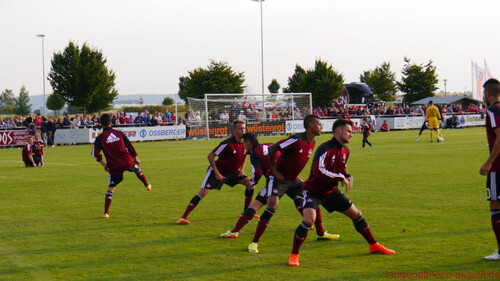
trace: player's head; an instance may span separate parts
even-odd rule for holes
[[[241,139],[245,133],[246,132],[246,128],[245,121],[243,120],[238,119],[233,121],[233,130],[234,134],[237,139]]]
[[[352,121],[344,119],[339,119],[334,122],[334,123],[332,127],[332,131],[335,139],[336,138],[341,144],[349,143],[350,140],[352,136],[352,125],[353,125]]]
[[[431,100],[428,102],[431,107],[433,105],[433,101]]]
[[[489,104],[491,104],[498,100],[500,97],[500,83],[497,79],[493,78],[490,78],[483,84],[485,101]]]
[[[28,135],[27,141],[31,146],[34,142],[34,137],[30,135],[29,137]]]
[[[40,133],[36,133],[35,135],[35,139],[38,141],[39,140],[41,140],[41,136]]]
[[[111,118],[110,114],[106,113],[103,113],[100,117],[100,123],[103,128],[106,128],[111,126]]]
[[[245,147],[247,154],[250,154],[255,146],[259,145],[259,142],[256,134],[250,133],[248,132],[244,134],[242,138],[243,138]]]
[[[366,124],[367,123],[367,119],[365,118],[363,118],[363,124]]]
[[[315,135],[319,135],[321,134],[322,126],[321,121],[319,117],[314,115],[310,115],[306,116],[303,122],[304,122],[304,128],[306,129],[306,133],[308,131],[312,132]]]

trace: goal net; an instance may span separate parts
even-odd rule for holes
[[[212,128],[216,128],[223,124],[230,124],[237,119],[243,119],[249,124],[255,124],[263,122],[272,122],[290,120],[299,120],[312,113],[312,101],[310,93],[280,93],[278,94],[205,94],[205,99],[188,98],[189,109],[187,113],[188,117],[187,123],[191,126],[196,126],[203,127],[208,133]],[[228,130],[227,135],[232,134]]]

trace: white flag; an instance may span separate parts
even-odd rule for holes
[[[490,79],[494,77],[490,74],[492,73],[490,72],[486,62],[486,60],[484,60],[484,67],[485,81],[489,80]]]
[[[472,98],[477,100],[482,101],[482,87],[485,81],[485,76],[484,69],[480,68],[477,64],[477,63],[472,62]]]

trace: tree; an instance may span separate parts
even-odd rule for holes
[[[15,106],[15,101],[16,99],[12,90],[8,89],[5,89],[0,95],[0,113],[5,114],[9,114],[13,113],[12,111]]]
[[[432,63],[432,59],[425,65],[412,63],[406,56],[404,60],[406,63],[402,71],[402,77],[401,82],[397,82],[399,89],[405,93],[404,100],[409,103],[428,97],[434,96],[434,92],[438,89],[437,85],[439,81],[436,72],[436,67]]]
[[[49,74],[49,80],[54,92],[62,96],[69,105],[78,107],[82,109],[84,113],[88,110],[95,112],[109,107],[118,94],[114,86],[115,75],[113,71],[108,69],[106,65],[107,61],[99,50],[91,48],[85,44],[80,48],[71,41],[63,52],[54,53],[51,63],[51,70]]]
[[[313,104],[316,106],[327,105],[331,104],[342,92],[344,82],[343,75],[334,70],[333,67],[326,62],[321,60],[315,60],[315,68],[305,71],[297,64],[294,74],[288,79],[289,83],[288,88],[286,88],[286,92],[311,92]]]
[[[396,94],[397,90],[396,80],[395,77],[395,73],[391,71],[390,67],[390,63],[385,62],[381,65],[376,67],[374,70],[366,71],[360,76],[360,81],[366,83],[380,99],[387,101],[393,100]]]
[[[300,84],[302,83],[303,79],[303,77],[306,72],[300,65],[296,64],[295,70],[293,75],[292,76],[288,78],[288,87],[284,88],[283,87],[283,92],[286,93],[291,93],[295,92],[296,93],[301,92],[301,88]]]
[[[31,104],[29,104],[30,99],[29,97],[29,93],[23,85],[20,90],[19,96],[15,101],[15,108],[14,113],[20,115],[28,115],[31,111]]]
[[[187,102],[187,97],[199,98],[203,98],[205,93],[243,93],[244,89],[244,73],[242,72],[236,73],[227,62],[218,62],[211,59],[209,66],[205,69],[200,67],[188,72],[189,76],[179,77],[179,96]]]
[[[46,103],[47,108],[56,112],[56,115],[58,115],[59,110],[61,110],[64,106],[66,102],[63,97],[56,93],[53,93],[48,96]]]
[[[173,105],[174,103],[174,102],[173,98],[169,97],[165,97],[162,103],[162,105]]]
[[[276,79],[273,79],[271,83],[269,84],[268,89],[270,93],[278,93],[280,88],[280,85]]]

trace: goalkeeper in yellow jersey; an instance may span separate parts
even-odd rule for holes
[[[429,102],[429,106],[426,110],[426,114],[425,115],[426,119],[424,120],[429,123],[428,124],[430,132],[430,142],[433,142],[433,130],[437,132],[437,141],[439,142],[445,140],[441,137],[439,129],[439,120],[441,119],[441,115],[438,108],[437,107],[433,105],[433,101],[431,99]]]

